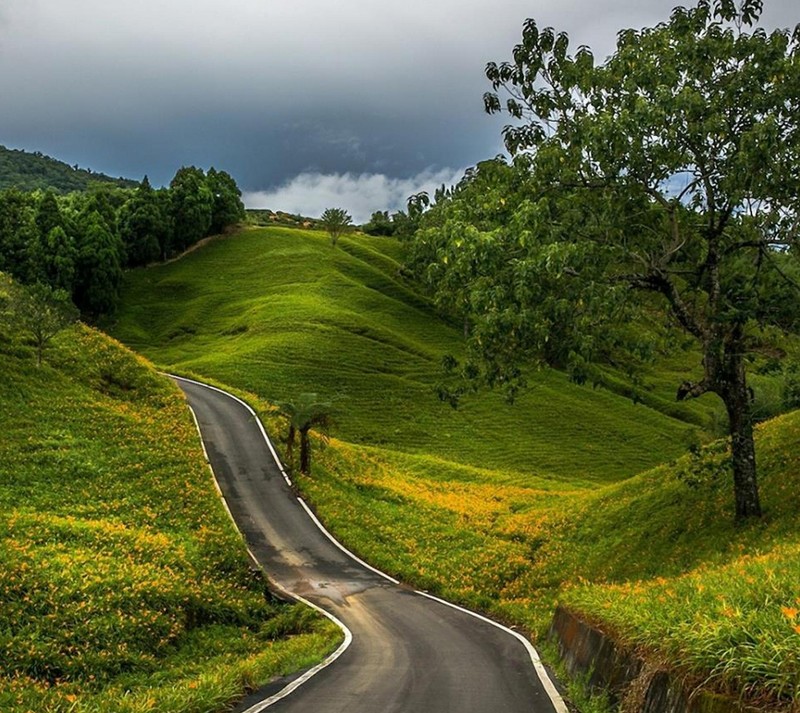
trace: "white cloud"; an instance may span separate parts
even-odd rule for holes
[[[421,191],[426,191],[431,194],[444,183],[447,187],[458,182],[464,174],[464,169],[455,170],[447,168],[438,170],[428,169],[410,178],[391,178],[383,174],[336,174],[302,173],[273,190],[243,193],[244,204],[249,208],[265,208],[313,217],[317,217],[328,207],[342,207],[351,214],[355,223],[360,224],[368,221],[372,213],[379,210],[395,211],[405,209],[408,197]]]

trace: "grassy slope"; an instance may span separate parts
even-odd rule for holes
[[[536,386],[510,407],[494,392],[467,399],[458,412],[439,402],[432,393],[443,354],[461,349],[458,332],[445,326],[419,297],[397,279],[396,244],[385,239],[362,237],[342,240],[340,249],[331,249],[324,234],[280,229],[250,231],[234,239],[215,243],[164,268],[131,272],[115,335],[161,364],[212,376],[272,400],[291,400],[301,391],[313,391],[333,402],[334,434],[345,440],[413,454],[432,454],[449,461],[480,467],[486,466],[575,483],[616,481],[682,452],[690,425],[604,391],[574,386],[558,372],[544,372],[536,377]]]
[[[318,453],[314,477],[299,481],[323,517],[346,542],[377,565],[419,585],[529,627],[536,634],[545,628],[556,600],[561,600],[635,644],[660,653],[701,679],[713,670],[712,684],[768,697],[774,709],[799,695],[798,676],[793,611],[798,579],[796,547],[800,516],[797,462],[800,416],[791,415],[765,425],[758,431],[766,518],[763,524],[741,529],[733,526],[730,477],[720,445],[711,445],[701,459],[676,461],[629,479],[632,474],[682,453],[687,424],[607,393],[573,386],[553,373],[511,409],[490,393],[456,413],[437,405],[430,391],[441,352],[458,349],[458,334],[439,323],[424,304],[395,279],[394,243],[355,237],[333,252],[320,235],[275,230],[254,232],[215,245],[171,266],[132,273],[116,333],[159,361],[225,381],[269,399],[285,399],[305,389],[337,395],[335,438]],[[653,403],[667,403],[682,361],[676,357],[651,376]],[[687,413],[691,419],[714,412],[708,402]],[[283,428],[262,402],[262,411],[275,432]],[[750,568],[762,566],[782,577],[756,576]],[[684,636],[692,627],[708,636]]]
[[[0,710],[11,712],[216,711],[241,694],[245,687],[317,661],[338,639],[338,631],[292,606],[277,604],[265,597],[264,583],[251,575],[246,551],[218,499],[199,446],[196,431],[179,391],[138,357],[95,331],[80,327],[62,335],[41,368],[36,368],[32,352],[0,336],[0,556]]]
[[[563,491],[508,483],[476,469],[446,467],[433,459],[401,459],[335,442],[320,455],[314,477],[300,480],[325,522],[369,560],[406,580],[541,633],[548,624],[555,603],[561,601],[620,638],[720,690],[746,693],[770,711],[788,710],[800,700],[800,454],[800,411],[761,425],[757,434],[765,521],[745,527],[734,526],[731,479],[722,444],[712,444],[698,461],[686,457],[619,483],[594,489]],[[707,473],[690,488],[685,474]]]

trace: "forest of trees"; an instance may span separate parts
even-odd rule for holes
[[[37,152],[28,152],[0,146],[0,191],[13,187],[23,191],[52,190],[60,194],[88,190],[90,183],[104,183],[125,188],[136,188],[136,181],[124,178],[114,178],[101,173],[94,172],[90,169],[68,164]]]
[[[107,183],[90,184],[89,190],[61,195],[52,190],[27,192],[15,187],[0,191],[0,270],[26,285],[40,284],[68,293],[83,315],[91,319],[113,312],[117,304],[123,269],[166,259],[183,251],[204,237],[218,233],[244,219],[244,210],[239,189],[230,174],[211,168],[207,173],[196,167],[182,167],[167,188],[153,189],[146,176],[136,189],[124,188]]]

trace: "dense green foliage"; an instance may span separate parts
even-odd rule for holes
[[[402,210],[396,211],[391,214],[387,211],[376,211],[371,216],[370,221],[361,226],[361,230],[367,234],[377,236],[393,236],[399,239],[409,239],[418,228],[422,210],[430,203],[427,194],[423,192],[409,198],[407,212]]]
[[[395,232],[395,226],[391,217],[387,211],[377,211],[372,214],[369,222],[362,225],[361,230],[367,234],[377,236],[392,236]]]
[[[31,153],[21,150],[9,149],[0,145],[0,191],[13,187],[23,191],[50,190],[60,193],[87,190],[92,183],[103,183],[124,188],[134,188],[137,182],[127,179],[110,177],[104,174],[70,165],[36,152]]]
[[[328,208],[322,214],[320,218],[320,225],[327,231],[333,246],[336,246],[339,238],[351,228],[352,224],[352,217],[342,208]]]
[[[275,602],[266,592],[264,580],[253,574],[245,548],[216,494],[189,411],[178,389],[143,360],[99,333],[78,325],[56,337],[41,368],[36,368],[27,340],[0,326],[0,513],[0,708],[5,712],[100,713],[189,712],[221,710],[246,689],[320,659],[340,636],[336,628],[307,610]]]
[[[93,184],[87,192],[56,196],[52,191],[25,193],[15,187],[0,192],[0,269],[27,284],[41,283],[68,292],[84,315],[90,318],[112,313],[116,308],[123,269],[165,259],[181,252],[213,232],[220,232],[244,220],[244,209],[236,183],[227,173],[210,169],[208,174],[191,166],[178,171],[169,189],[153,190],[146,176],[136,190]]]
[[[211,227],[214,208],[214,195],[211,189],[206,183],[203,171],[194,167],[184,167],[178,171],[170,184],[171,202],[171,213],[173,229],[173,243],[178,252],[184,250],[208,234]]]
[[[72,303],[66,291],[45,284],[37,283],[29,287],[21,286],[0,273],[0,322],[9,331],[28,338],[35,348],[37,364],[41,366],[45,350],[56,335],[78,320],[78,311]]]
[[[695,341],[701,354],[702,375],[676,384],[678,400],[714,393],[726,407],[733,450],[736,517],[760,516],[752,427],[754,418],[747,374],[748,358],[779,329],[796,330],[800,323],[800,264],[797,251],[800,134],[800,31],[758,29],[761,1],[701,0],[694,9],[676,8],[668,21],[651,28],[620,32],[615,53],[599,66],[586,46],[570,55],[568,36],[527,20],[511,61],[486,67],[494,89],[510,96],[504,106],[498,93],[486,93],[488,112],[506,111],[516,121],[504,129],[505,144],[516,160],[513,168],[487,162],[431,212],[417,238],[416,266],[438,298],[467,319],[471,358],[460,370],[465,377],[515,389],[525,380],[521,366],[533,358],[562,364],[579,382],[594,377],[598,364],[624,361],[631,368],[651,351],[642,331],[630,328],[637,319],[651,319],[655,309]]]
[[[126,248],[126,263],[131,266],[144,265],[166,258],[170,248],[171,237],[170,194],[163,191],[154,191],[150,185],[149,180],[145,177],[135,193],[121,208],[119,218],[120,236]]]

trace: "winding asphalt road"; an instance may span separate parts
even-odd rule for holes
[[[350,633],[333,663],[322,668],[289,695],[273,687],[251,697],[236,710],[257,713],[267,707],[273,713],[565,713],[566,709],[540,664],[534,650],[513,633],[475,616],[397,584],[343,550],[317,525],[292,490],[262,429],[249,407],[225,393],[194,382],[176,378],[195,413],[209,460],[228,506],[251,551],[275,585],[331,613]]]

